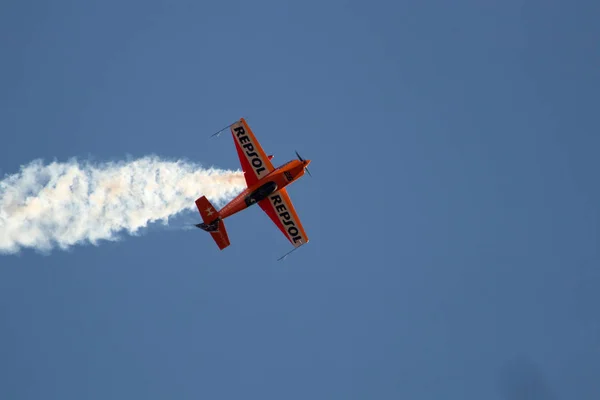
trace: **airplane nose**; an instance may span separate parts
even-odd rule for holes
[[[308,166],[311,162],[311,160],[304,160],[303,163],[303,167],[305,171],[310,175],[308,176],[312,176],[312,175],[308,169]]]

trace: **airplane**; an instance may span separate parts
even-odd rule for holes
[[[244,118],[242,118],[213,135],[218,137],[222,131],[230,128],[246,182],[247,188],[227,204],[220,211],[216,209],[205,196],[198,198],[195,202],[204,223],[194,225],[210,234],[221,251],[231,244],[224,223],[225,219],[257,203],[295,248],[279,259],[283,259],[302,245],[308,243],[309,239],[287,192],[286,187],[304,175],[305,171],[311,175],[307,168],[312,160],[305,160],[296,152],[298,159],[291,160],[276,168],[271,163],[272,155],[267,156],[265,152]]]

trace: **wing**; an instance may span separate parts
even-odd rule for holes
[[[306,244],[309,240],[304,230],[300,220],[294,208],[290,198],[285,188],[273,193],[267,198],[262,200],[258,203],[261,207],[291,243],[296,247]]]
[[[270,173],[274,168],[269,158],[264,151],[245,120],[242,118],[231,126],[231,130],[245,178],[248,187],[255,183],[263,177]]]

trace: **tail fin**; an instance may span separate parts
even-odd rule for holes
[[[210,233],[220,250],[222,250],[230,245],[230,243],[224,223],[218,212],[205,196],[202,196],[195,201],[196,204],[204,223],[195,225],[198,227]]]

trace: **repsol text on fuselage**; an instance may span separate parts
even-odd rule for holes
[[[279,218],[288,234],[292,237],[293,242],[295,243],[302,239],[302,237],[293,219],[281,197],[279,194],[275,194],[271,196],[270,195],[270,199],[279,217]]]
[[[260,176],[262,172],[267,169],[263,166],[263,161],[260,156],[256,151],[252,143],[243,126],[240,126],[233,129],[236,133],[237,140],[239,141],[240,146],[244,149],[245,153],[249,159],[249,161],[258,176]]]

